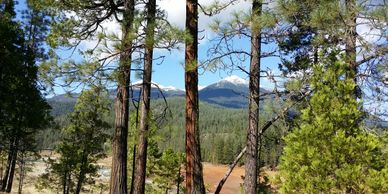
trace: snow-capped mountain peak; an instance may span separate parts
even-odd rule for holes
[[[172,86],[164,86],[159,84],[159,86],[158,84],[159,88],[165,91],[180,91],[180,89],[178,89]]]
[[[231,75],[231,76],[225,78],[220,81],[223,82],[228,82],[232,83],[236,85],[247,85],[249,82],[246,80],[235,75]]]
[[[172,86],[164,86],[155,82],[150,82],[152,83],[151,87],[154,88],[158,88],[165,91],[181,91],[181,90]],[[142,81],[143,80],[139,80],[137,81],[132,83],[133,86],[137,87],[141,87]]]
[[[198,89],[199,91],[207,87],[208,86],[200,86],[199,84]]]

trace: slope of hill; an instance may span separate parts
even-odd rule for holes
[[[199,91],[199,99],[206,102],[228,108],[246,108],[248,104],[248,97],[249,85],[247,81],[237,76],[233,75],[221,80],[217,82],[205,87]],[[153,83],[151,91],[151,98],[157,99],[164,97],[168,98],[171,97],[183,97],[186,93],[182,90],[178,89],[171,86],[166,87],[158,84],[157,83]],[[53,114],[56,115],[58,111],[54,110],[63,106],[58,104],[64,103],[69,107],[72,103],[74,104],[79,94],[76,93],[69,95],[64,94],[55,96],[49,99],[48,100],[53,107]],[[141,82],[134,82],[131,93],[134,100],[137,101],[140,96],[141,86]],[[111,99],[115,98],[115,91],[114,88],[108,92]],[[260,89],[261,92],[264,93],[269,92],[264,89]]]
[[[215,104],[211,104],[201,100],[199,109],[200,111],[199,120],[201,135],[201,148],[203,160],[212,163],[221,163],[225,164],[231,162],[235,156],[239,153],[242,148],[246,138],[245,131],[247,124],[247,109],[226,108]],[[162,99],[157,99],[151,102],[153,114],[158,124],[157,136],[162,137],[158,143],[160,150],[171,148],[177,151],[184,152],[185,138],[184,121],[185,123],[184,109],[185,101],[184,97],[175,96],[167,98],[167,104]],[[60,137],[59,129],[67,125],[68,120],[66,114],[70,112],[72,108],[65,104],[51,101],[57,122],[57,128],[48,130],[39,135],[40,148],[52,148]],[[262,151],[267,153],[263,153],[263,162],[270,164],[276,163],[277,157],[280,153],[281,145],[275,142],[281,141],[279,133],[282,131],[268,130],[268,139],[264,140],[266,145],[270,145],[274,149]],[[110,135],[113,131],[114,115],[114,111],[111,111],[110,115],[105,118],[111,126],[111,130],[106,132]],[[260,124],[270,118],[271,114],[267,113],[262,110]],[[136,112],[132,106],[130,116],[135,116]],[[169,110],[166,115],[164,112],[166,104]],[[281,125],[275,125],[284,129]]]

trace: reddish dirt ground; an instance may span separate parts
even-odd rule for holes
[[[224,165],[217,165],[208,163],[204,163],[203,166],[204,177],[205,187],[212,193],[214,193],[218,183],[224,175],[227,170],[228,170],[228,166]],[[240,190],[240,186],[243,182],[242,178],[240,177],[244,175],[244,169],[241,167],[235,167],[231,174],[224,185],[222,191],[221,189],[221,194],[238,194]]]

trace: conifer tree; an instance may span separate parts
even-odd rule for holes
[[[141,95],[140,104],[140,118],[139,135],[138,152],[136,160],[135,173],[135,178],[133,187],[135,194],[140,194],[144,193],[145,189],[146,169],[147,157],[148,135],[149,125],[151,113],[150,101],[151,97],[151,83],[153,60],[154,38],[155,34],[156,12],[156,0],[149,0],[146,5],[147,8],[146,13],[147,26],[146,27],[146,35],[145,46],[144,63],[143,78]]]
[[[89,83],[94,83],[101,80],[96,78],[107,78],[113,80],[117,83],[117,93],[115,103],[115,131],[113,135],[112,148],[112,173],[110,187],[110,193],[127,193],[127,138],[128,130],[130,73],[132,60],[134,34],[137,32],[134,30],[135,4],[135,0],[113,1],[109,0],[97,1],[82,0],[78,1],[73,1],[69,0],[61,1],[31,0],[42,9],[51,14],[52,23],[50,29],[50,33],[47,39],[47,43],[51,48],[55,49],[59,47],[69,47],[74,49],[86,40],[98,40],[97,48],[81,52],[84,56],[91,55],[98,50],[103,52],[98,44],[107,45],[109,40],[116,42],[114,53],[109,54],[108,58],[86,61],[81,65],[71,60],[63,63],[59,57],[52,50],[53,59],[44,63],[41,68],[43,76],[49,84],[55,85],[58,77],[64,77],[64,83],[60,86],[72,86],[74,82]],[[121,38],[116,35],[111,35],[101,32],[102,24],[112,20],[118,22],[121,27]],[[112,76],[111,66],[109,71],[104,67],[106,60],[117,57],[118,63]],[[67,14],[72,12],[74,16]]]
[[[134,0],[113,1],[113,0],[94,1],[84,0],[76,1],[68,0],[57,2],[58,1],[35,0],[43,9],[47,9],[51,13],[53,21],[47,41],[52,48],[65,47],[75,49],[84,41],[96,41],[96,46],[91,49],[80,49],[80,54],[86,59],[82,62],[78,63],[73,60],[64,60],[57,56],[52,60],[45,63],[42,67],[43,75],[50,84],[62,86],[66,88],[72,87],[76,83],[80,85],[92,83],[103,80],[110,83],[114,82],[117,86],[117,91],[115,103],[115,132],[113,133],[112,150],[112,171],[110,193],[127,193],[127,144],[129,113],[130,85],[130,80],[132,65],[133,61],[141,61],[144,47],[147,38],[144,37],[143,28],[143,23],[146,17],[142,14],[143,8],[143,2]],[[159,43],[151,46],[166,49],[174,48],[179,41],[177,37],[178,29],[166,22],[164,13],[158,11],[156,16],[155,24],[157,29],[162,29],[155,32],[155,38]],[[107,32],[103,25],[113,21],[121,26],[121,37],[115,33]],[[58,83],[58,78],[64,78],[62,83]],[[140,55],[132,55],[135,52]],[[72,12],[74,15],[67,14]]]
[[[0,50],[2,57],[0,61],[0,116],[1,120],[0,129],[0,136],[2,140],[0,144],[0,149],[7,150],[8,154],[7,165],[1,181],[1,191],[11,192],[14,177],[17,158],[20,151],[27,152],[35,152],[35,134],[47,124],[48,124],[50,108],[41,93],[41,88],[38,84],[38,69],[37,62],[44,54],[39,47],[41,43],[40,37],[45,36],[44,31],[39,31],[46,25],[33,22],[28,23],[26,26],[37,30],[32,34],[19,23],[14,21],[16,17],[16,13],[13,0],[0,1],[0,22],[1,27],[0,34],[1,41],[4,45]]]
[[[152,184],[149,183],[145,183],[145,193],[154,193],[165,192],[170,189],[174,188],[182,182],[183,182],[183,178],[179,170],[183,164],[184,160],[184,156],[183,153],[173,151],[171,148],[163,149],[165,150],[160,149],[159,145],[162,140],[165,140],[166,137],[159,134],[158,130],[160,130],[157,125],[152,114],[149,118],[149,129],[147,132],[147,139],[148,143],[147,150],[146,177],[152,180]],[[133,153],[133,149],[137,147],[138,140],[140,131],[138,131],[138,125],[136,121],[136,115],[133,114],[131,117],[128,140],[129,149],[128,153]],[[135,166],[129,166],[128,170],[128,174],[131,174],[133,171]],[[132,160],[133,155],[129,154],[128,161]],[[129,180],[130,183],[135,181]],[[134,176],[135,180],[138,177]]]
[[[56,190],[56,185],[53,187],[51,182],[55,182],[62,187],[63,194],[72,193],[78,194],[82,192],[86,185],[93,184],[95,180],[94,179],[98,176],[97,172],[100,167],[95,163],[100,159],[106,156],[102,147],[108,137],[106,132],[109,127],[108,123],[104,119],[107,115],[109,108],[109,104],[106,92],[101,87],[93,86],[90,90],[84,91],[77,100],[74,111],[70,117],[70,125],[62,129],[63,138],[58,146],[56,150],[60,155],[58,159],[50,160],[50,166],[48,174],[44,174],[41,178],[40,187],[44,188],[48,187]]]
[[[251,29],[251,48],[249,78],[249,92],[248,123],[246,145],[247,147],[245,165],[245,171],[244,188],[246,193],[250,193],[254,194],[257,193],[257,177],[259,169],[258,159],[259,143],[259,139],[262,138],[258,136],[263,133],[259,130],[259,116],[260,94],[260,89],[261,47],[262,40],[261,37],[261,23],[253,23]],[[262,13],[262,0],[253,0],[252,5],[252,15],[253,21],[257,22],[260,17]]]
[[[383,32],[387,30],[385,23],[387,17],[383,10],[387,7],[386,2],[348,0],[344,1],[332,0],[328,1],[282,0],[277,0],[277,9],[279,16],[283,19],[281,27],[286,29],[285,35],[278,38],[281,52],[284,56],[281,66],[285,72],[293,72],[312,68],[312,64],[319,62],[318,53],[322,53],[329,54],[332,49],[342,49],[341,51],[346,54],[346,61],[349,66],[347,76],[353,77],[356,86],[354,90],[355,98],[373,101],[380,101],[379,99],[386,99],[386,95],[379,92],[373,92],[374,88],[381,88],[384,74],[381,69],[386,67],[385,59],[388,52],[387,47],[387,38]],[[366,69],[372,70],[365,73],[359,72]],[[373,95],[379,93],[381,95]]]
[[[354,83],[353,79],[345,76],[349,65],[339,59],[333,54],[313,67],[313,75],[311,79],[311,87],[314,92],[307,108],[302,110],[302,114],[297,128],[286,136],[285,141],[286,145],[280,164],[281,193],[315,193],[319,192],[330,193],[384,193],[388,191],[387,175],[388,175],[387,155],[383,153],[383,143],[379,137],[365,131],[358,121],[365,115],[359,108],[360,104],[353,96]]]

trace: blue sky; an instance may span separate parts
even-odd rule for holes
[[[184,70],[183,66],[184,62],[184,51],[174,51],[171,55],[167,55],[165,60],[163,64],[154,66],[153,80],[157,83],[164,85],[171,85],[181,89],[185,88],[184,87]],[[204,86],[208,85],[228,76],[233,75],[237,75],[243,79],[247,79],[249,77],[245,73],[235,67],[234,70],[230,69],[224,70],[220,69],[214,72],[208,70],[206,71],[202,69],[199,70],[200,75],[199,78],[199,85]],[[276,70],[278,69],[279,59],[274,57],[270,58],[262,59],[262,69],[266,69],[268,68]],[[199,61],[208,59],[207,55],[207,51],[211,46],[212,42],[206,42],[199,45]],[[243,39],[238,41],[244,49],[245,47],[248,52],[250,49],[250,40]],[[261,80],[262,87],[269,87],[272,85],[265,79]],[[249,70],[249,58],[242,65],[247,70]],[[265,47],[272,48],[271,46],[266,46],[262,45]]]
[[[184,89],[184,45],[182,45],[180,50],[176,49],[170,52],[154,50],[154,57],[165,56],[164,62],[160,64],[161,60],[154,61],[152,80],[155,82],[164,86],[173,86],[180,89]],[[236,67],[233,69],[225,69],[227,70],[219,69],[214,71],[199,69],[199,86],[206,86],[216,82],[230,75],[235,75],[248,80],[248,76]],[[278,73],[278,65],[281,61],[276,57],[270,57],[261,59],[262,69],[270,69],[277,73]],[[198,48],[199,61],[210,59],[207,56],[207,50],[214,44],[210,41],[201,41]],[[76,61],[82,61],[83,59],[80,55],[76,54],[70,55],[70,51],[58,50],[59,55],[64,58],[70,58]],[[246,39],[236,39],[241,48],[245,48],[246,52],[250,50],[250,40]],[[267,88],[272,87],[272,84],[266,79],[261,79],[261,86]],[[245,70],[249,71],[249,58],[244,62],[240,64],[245,68]],[[263,50],[271,50],[275,46],[273,45],[263,45]],[[57,87],[55,92],[58,94],[63,93],[63,89]],[[134,83],[138,79],[133,72],[131,80],[132,79]]]
[[[184,45],[182,45],[180,50],[174,50],[170,53],[166,51],[155,50],[154,54],[155,58],[164,54],[165,58],[162,64],[157,64],[161,61],[154,61],[152,80],[157,83],[164,86],[173,86],[180,89],[184,89]],[[208,26],[215,18],[221,19],[224,22],[228,21],[231,17],[232,13],[237,12],[249,12],[250,8],[250,3],[246,1],[241,1],[212,18],[206,16],[201,13],[199,17],[199,30],[202,31],[198,37],[203,37],[198,47],[199,49],[199,61],[208,59],[207,55],[207,51],[213,44],[210,40],[214,38],[215,34],[211,32]],[[185,0],[159,0],[158,5],[167,12],[168,19],[172,24],[184,29],[185,21]],[[248,79],[247,75],[236,67],[235,70],[228,69],[226,70],[220,70],[213,72],[200,69],[199,86],[206,86],[218,81],[221,79],[231,75],[236,75],[244,79]],[[270,69],[278,73],[278,69],[279,59],[274,57],[262,59],[262,69]],[[103,25],[106,31],[120,35],[120,26],[112,20]],[[243,49],[249,52],[250,48],[250,40],[246,38],[235,39],[236,44],[235,46]],[[63,58],[70,58],[76,61],[82,61],[83,59],[80,55],[76,54],[70,55],[70,51],[58,50],[59,56]],[[80,50],[94,47],[94,41],[83,42],[79,48]],[[267,80],[262,78],[261,87],[269,88],[273,85]],[[249,72],[249,57],[242,65]],[[55,93],[58,94],[64,93],[63,88],[55,87]],[[263,46],[263,50],[272,50],[276,45]],[[210,1],[200,0],[200,3],[207,5],[206,4]],[[131,80],[136,81],[135,76],[132,76]]]
[[[171,85],[184,90],[184,71],[183,67],[184,61],[184,53],[183,48],[179,51],[174,51],[171,55],[167,55],[163,64],[159,66],[157,65],[154,67],[153,80],[157,83],[168,86]],[[199,34],[199,37],[203,37],[198,47],[199,51],[198,52],[199,61],[210,59],[207,56],[207,51],[212,45],[211,39],[215,38],[215,34],[209,29],[209,24],[213,22],[216,18],[221,20],[222,22],[226,22],[231,19],[233,12],[249,12],[251,7],[250,5],[250,1],[239,1],[239,2],[223,11],[219,14],[211,18],[202,14],[199,15],[199,30],[203,32]],[[183,29],[185,22],[185,0],[164,0],[162,1],[158,1],[159,6],[167,12],[168,20],[173,24],[178,26]],[[230,75],[236,75],[247,80],[247,75],[236,67],[235,70],[219,70],[215,72],[199,70],[200,75],[199,78],[199,86],[206,86]],[[262,69],[270,68],[274,71],[278,70],[279,59],[273,57],[271,58],[262,59]],[[242,48],[247,51],[250,51],[250,42],[247,38],[235,39],[235,47]],[[272,86],[268,80],[262,79],[261,83],[262,87],[270,87]],[[270,50],[274,48],[274,45],[263,45],[263,50]],[[249,59],[242,64],[246,70],[249,70]],[[206,5],[212,1],[204,0],[198,0],[202,5]]]
[[[153,70],[153,81],[164,86],[173,86],[180,89],[184,89],[184,45],[181,45],[181,50],[174,50],[170,53],[158,50],[155,51],[155,57],[165,54],[165,61],[161,64],[156,60]],[[201,31],[200,37],[204,38],[200,40],[199,49],[199,61],[208,59],[207,52],[213,43],[209,40],[214,39],[215,35],[210,29],[209,24],[217,18],[223,22],[230,20],[235,12],[249,12],[250,8],[250,1],[242,0],[237,3],[212,18],[208,17],[203,14],[199,14],[199,31]],[[168,21],[172,24],[184,29],[185,23],[185,0],[158,0],[157,3],[160,8],[166,11]],[[236,75],[247,80],[247,75],[243,72],[235,68],[235,70],[219,70],[215,72],[200,70],[199,83],[200,87],[206,86],[230,75]],[[377,41],[381,32],[377,31],[366,24],[357,26],[357,32],[367,41],[372,43]],[[279,75],[278,65],[280,62],[279,58],[273,57],[269,58],[265,58],[261,60],[261,70],[271,70],[275,75]],[[120,25],[113,21],[108,21],[103,24],[104,29],[113,33],[120,34]],[[234,39],[234,46],[249,51],[250,49],[250,40],[246,38]],[[69,55],[69,51],[58,50],[58,54],[63,58],[70,58],[76,61],[82,61],[83,59],[79,54]],[[78,49],[85,49],[96,45],[94,40],[83,42]],[[261,87],[268,88],[272,88],[274,85],[264,78],[261,81]],[[19,0],[16,7],[19,11],[25,9],[25,0]],[[272,51],[277,45],[271,44],[262,46],[263,51]],[[61,94],[66,91],[60,87],[55,87],[55,94]],[[249,68],[249,59],[242,64],[248,72]],[[213,1],[205,0],[199,0],[200,4],[205,5]],[[371,102],[378,107],[387,107],[385,103],[381,105],[381,103]],[[364,23],[360,18],[357,22]],[[135,76],[132,76],[132,80],[136,81]],[[20,13],[17,18],[20,19]]]

